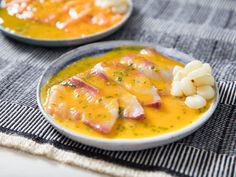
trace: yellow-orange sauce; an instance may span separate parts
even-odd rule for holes
[[[187,126],[197,119],[202,114],[208,109],[212,101],[208,101],[207,106],[201,109],[197,110],[192,109],[188,107],[184,104],[184,98],[177,98],[168,94],[161,97],[162,106],[158,109],[148,107],[144,107],[145,113],[145,120],[134,120],[123,118],[119,118],[112,130],[109,134],[104,134],[100,133],[79,121],[74,121],[67,119],[63,119],[57,116],[55,119],[58,123],[67,128],[75,132],[89,136],[94,137],[116,139],[121,138],[125,138],[132,139],[137,138],[150,137],[165,133],[174,131],[182,128]],[[64,80],[74,75],[92,68],[96,64],[99,62],[113,60],[119,58],[128,54],[140,54],[140,48],[126,47],[114,50],[107,53],[101,56],[97,57],[85,58],[74,63],[68,66],[50,79],[47,84],[43,87],[41,93],[43,103],[44,102],[47,94],[47,90],[52,86],[59,83]],[[176,61],[170,59],[158,54],[154,55],[150,54],[144,56],[162,68],[170,70],[172,68],[176,65],[183,66],[182,64]],[[169,91],[171,86],[171,82],[161,81],[153,81],[153,84],[157,86],[159,92],[165,91]]]
[[[105,30],[111,27],[120,22],[123,18],[124,14],[114,13],[112,12],[111,8],[102,8],[98,7],[94,4],[94,0],[2,0],[0,10],[0,24],[6,28],[15,32],[22,35],[34,38],[45,39],[67,39],[74,38],[83,37],[97,33]]]

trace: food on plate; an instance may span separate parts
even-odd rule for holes
[[[204,85],[206,86],[201,86],[197,87],[197,94],[201,96],[207,100],[214,98],[215,94],[215,90],[209,85]]]
[[[126,13],[128,9],[127,1],[125,0],[95,0],[95,5],[102,8],[111,8],[112,12],[117,13]]]
[[[39,39],[68,39],[84,37],[90,35],[107,30],[120,22],[124,17],[129,8],[127,0],[58,0],[2,0],[0,10],[0,24],[13,32],[26,36]]]
[[[206,104],[206,100],[210,100],[214,98],[215,94],[214,83],[214,79],[212,75],[212,70],[211,66],[207,63],[202,63],[202,62],[198,60],[194,60],[186,65],[184,68],[179,66],[175,66],[173,70],[173,72],[174,78],[172,82],[171,95],[178,97],[185,96],[186,96],[185,104],[189,107],[193,109],[199,109],[205,106]]]
[[[45,107],[48,113],[53,116],[57,117],[68,118],[74,121],[81,121],[99,131],[105,133],[109,132],[116,121],[118,117],[118,100],[115,98],[107,98],[100,94],[98,89],[86,83],[78,77],[74,76],[58,85],[54,85],[53,87],[48,90],[48,96],[45,103]],[[91,106],[94,109],[90,109]]]
[[[131,94],[123,88],[118,84],[108,78],[103,74],[102,73],[98,73],[93,69],[79,74],[78,74],[80,78],[81,78],[86,82],[93,85],[94,86],[100,90],[106,97],[111,98],[117,98],[119,103],[120,112],[120,116],[122,117],[134,119],[140,119],[144,118],[144,110],[140,103],[135,96]]]
[[[121,138],[138,138],[149,137],[180,129],[190,124],[205,112],[211,104],[215,94],[214,87],[214,78],[212,83],[211,67],[198,61],[191,62],[185,66],[179,62],[164,56],[154,49],[129,46],[118,48],[101,55],[94,57],[86,57],[68,66],[52,77],[42,89],[41,94],[44,108],[49,115],[57,122],[63,126],[71,130],[85,135],[94,137],[118,139]],[[205,74],[200,74],[199,69],[204,70]],[[188,79],[190,74],[192,80]],[[191,73],[198,74],[197,76]]]
[[[165,79],[163,80],[170,81],[172,78],[172,74],[164,69],[163,69],[159,67],[154,63],[146,58],[138,55],[130,54],[132,55],[128,55],[122,58],[120,61],[121,64],[127,65],[137,70],[142,73],[147,77],[151,79],[158,80]],[[147,52],[147,49],[146,50]]]
[[[132,94],[135,95],[142,105],[155,107],[157,108],[159,107],[161,102],[160,97],[157,90],[157,87],[152,84],[151,80],[146,77],[146,76],[134,69],[132,67],[123,65],[116,62],[103,62],[96,65],[95,65],[94,69],[97,73],[101,73],[105,75],[108,78],[120,85]]]

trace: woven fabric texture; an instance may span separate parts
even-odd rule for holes
[[[64,53],[74,48],[44,48],[26,45],[15,41],[0,35],[0,133],[22,137],[43,145],[51,145],[61,151],[70,152],[90,158],[92,160],[100,160],[115,165],[122,166],[131,170],[138,170],[155,176],[155,172],[161,171],[178,176],[210,177],[215,176],[225,177],[229,176],[236,177],[236,58],[236,1],[228,0],[134,0],[135,9],[128,23],[119,31],[103,40],[133,40],[149,42],[167,47],[175,48],[192,56],[202,61],[210,63],[214,69],[213,73],[218,83],[220,91],[220,103],[214,114],[204,126],[191,135],[177,142],[164,146],[141,151],[127,152],[117,152],[107,151],[87,146],[73,141],[58,133],[45,119],[38,109],[36,102],[36,87],[38,79],[46,67],[54,60]],[[0,137],[0,144],[7,145],[2,143]],[[121,172],[120,176],[125,176]]]

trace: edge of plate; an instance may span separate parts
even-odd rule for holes
[[[179,59],[184,59],[188,61],[194,60],[194,58],[184,53],[178,51],[172,48],[167,48],[159,46],[154,44],[148,43],[144,43],[132,41],[109,41],[107,42],[99,42],[83,46],[66,53],[50,64],[50,65],[44,72],[39,80],[37,88],[37,102],[40,110],[43,114],[46,119],[60,132],[70,138],[74,140],[85,144],[90,146],[94,146],[102,149],[118,151],[125,151],[140,150],[154,147],[167,144],[178,140],[182,138],[187,136],[195,131],[203,125],[211,116],[214,112],[218,104],[219,100],[219,93],[217,84],[215,82],[216,94],[215,99],[209,109],[200,117],[191,124],[176,131],[163,134],[151,137],[135,139],[115,139],[95,138],[85,135],[80,134],[72,131],[64,127],[52,119],[50,115],[44,111],[41,100],[40,94],[41,92],[42,82],[48,70],[52,67],[54,63],[56,63],[66,57],[69,57],[75,53],[93,48],[99,45],[103,48],[109,47],[114,48],[125,45],[130,46],[134,46],[155,47],[158,51],[167,56],[175,60],[181,61]],[[172,56],[175,55],[175,58]]]

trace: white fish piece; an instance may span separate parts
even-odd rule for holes
[[[99,93],[99,89],[98,89],[95,87],[83,81],[83,80],[76,76],[73,76],[67,80],[76,88],[85,88],[86,90],[94,95],[97,95]]]
[[[48,90],[48,94],[44,106],[46,110],[50,115],[54,117],[58,117],[66,119],[76,120],[77,119],[79,120],[81,116],[81,112],[79,110],[69,106],[66,102],[61,99],[62,97],[63,96],[67,96],[69,95],[62,95],[62,93],[66,93],[66,87],[65,87],[61,85],[54,85]]]
[[[214,98],[215,94],[215,90],[210,86],[199,86],[201,87],[197,87],[197,94],[201,96],[207,100]]]
[[[178,73],[176,72],[183,71],[184,68],[177,65],[177,66],[174,67],[172,72],[174,76],[175,75]]]
[[[124,107],[123,112],[124,113],[122,113],[124,117],[128,118],[135,119],[139,120],[144,119],[144,110],[140,103],[139,103],[137,99],[134,95],[128,94],[124,94],[117,100],[119,100],[120,106],[122,106]]]
[[[151,80],[147,78],[144,74],[140,72],[122,64],[114,62],[102,62],[94,66],[93,71],[98,73],[102,73],[108,78],[112,80],[118,84],[132,94],[137,97],[138,100],[142,105],[147,106],[153,107],[158,109],[161,105],[161,99],[158,93],[158,91],[156,87],[152,84]]]
[[[127,55],[122,58],[121,57],[120,63],[124,65],[131,66],[137,70],[142,73],[147,77],[154,80],[161,80],[163,79],[169,82],[170,81],[172,80],[172,76],[171,72],[161,68],[151,61],[144,57],[134,54],[131,54]]]
[[[114,0],[95,0],[95,5],[98,7],[104,8],[108,8],[112,6],[114,2],[112,1]]]
[[[187,73],[191,72],[201,67],[202,67],[202,62],[198,60],[193,60],[195,61],[192,61],[185,66],[185,68],[184,68]]]
[[[118,99],[116,98],[107,98],[103,95],[99,89],[81,79],[80,77],[76,76],[72,76],[72,77],[67,80],[68,81],[61,83],[64,84],[71,85],[72,89],[74,89],[74,93],[72,98],[77,98],[79,102],[81,100],[85,102],[86,102],[84,107],[80,107],[78,104],[79,112],[81,112],[81,121],[100,132],[105,133],[109,133],[112,129],[118,117],[119,108]],[[89,109],[90,108],[86,105],[93,107],[93,110]],[[103,111],[100,115],[99,110],[103,110]]]
[[[202,96],[198,95],[192,95],[194,96],[190,96],[186,97],[185,102],[185,104],[189,107],[193,109],[199,109],[205,106],[206,105],[206,101]]]
[[[193,84],[198,87],[199,86],[207,85],[214,86],[215,81],[213,76],[209,74],[205,75],[204,75],[200,77],[193,79]]]
[[[183,92],[185,96],[195,95],[194,94],[196,93],[196,89],[191,80],[190,80],[186,77],[187,78],[183,78],[180,82],[180,85],[181,89]]]
[[[171,95],[176,96],[183,96],[184,94],[182,90],[181,91],[180,81],[174,81],[172,82]]]

